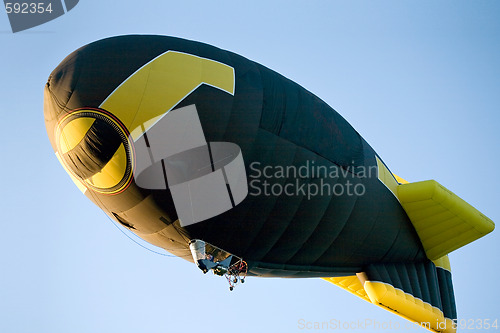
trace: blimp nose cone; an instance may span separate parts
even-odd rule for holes
[[[107,122],[101,119],[83,116],[69,121],[62,130],[60,136],[60,144],[62,156],[65,162],[76,175],[83,179],[87,179],[102,171],[102,170],[111,159],[121,144],[122,141],[118,132]]]
[[[127,132],[116,117],[103,109],[84,109],[74,110],[61,119],[57,126],[55,136],[58,157],[69,172],[88,187],[100,192],[116,192],[123,188],[131,176],[131,165],[130,146]]]

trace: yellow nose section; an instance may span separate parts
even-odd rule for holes
[[[85,109],[72,112],[61,120],[57,128],[56,137],[58,148],[58,156],[65,169],[72,177],[75,182],[79,182],[79,187],[82,185],[100,193],[113,194],[121,192],[130,182],[132,175],[132,150],[127,129],[113,116],[103,110],[93,109]]]

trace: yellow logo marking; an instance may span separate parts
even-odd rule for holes
[[[152,126],[163,116],[180,102],[199,86],[205,84],[212,86],[233,95],[235,87],[234,78],[234,68],[213,60],[175,51],[168,51],[145,65],[138,70],[126,80],[99,106],[111,112],[117,116],[129,130],[134,141]]]

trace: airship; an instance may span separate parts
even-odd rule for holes
[[[379,155],[340,114],[308,90],[266,67],[236,54],[203,43],[172,37],[148,35],[128,35],[103,39],[84,46],[67,56],[50,75],[44,89],[44,115],[47,132],[56,157],[79,189],[114,221],[149,243],[194,263],[203,273],[211,272],[227,278],[231,290],[247,277],[322,278],[373,304],[436,332],[455,332],[457,320],[449,253],[493,231],[495,223],[435,180],[410,183],[392,173]]]

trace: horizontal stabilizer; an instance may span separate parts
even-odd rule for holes
[[[397,185],[397,197],[413,224],[429,259],[435,260],[493,231],[495,226],[493,222],[472,206],[437,182],[432,180]]]
[[[451,333],[456,331],[452,322],[457,318],[450,271],[441,267],[437,267],[430,260],[422,263],[410,264],[379,264],[366,266],[366,271],[353,276],[326,278],[324,279],[342,288],[363,299],[383,308],[417,324],[433,332]],[[448,260],[444,258],[441,262]]]

